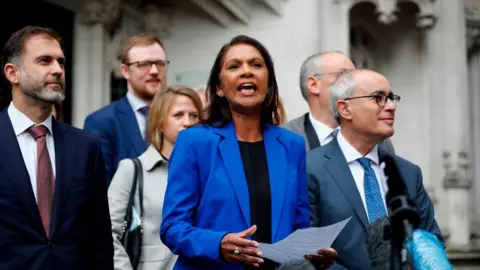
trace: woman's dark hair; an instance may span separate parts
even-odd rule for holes
[[[277,111],[278,101],[278,87],[275,75],[274,67],[272,59],[266,48],[258,41],[250,37],[244,35],[240,35],[235,37],[221,48],[212,67],[207,85],[207,90],[206,97],[209,105],[206,111],[207,115],[206,123],[213,126],[220,127],[224,126],[232,120],[232,116],[228,101],[225,97],[219,97],[216,92],[217,88],[220,84],[220,74],[222,67],[223,58],[228,49],[235,45],[242,44],[250,45],[256,48],[262,56],[265,62],[268,72],[268,89],[266,97],[262,105],[261,118],[262,124],[279,124],[280,118]]]

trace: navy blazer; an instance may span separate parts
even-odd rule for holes
[[[222,128],[216,128],[205,125],[191,128],[180,132],[170,160],[168,182],[164,203],[162,224],[160,234],[162,241],[179,257],[174,269],[181,270],[194,269],[241,270],[244,266],[229,264],[222,261],[219,251],[221,239],[228,233],[240,232],[252,226],[250,218],[250,208],[248,188],[234,125],[230,123]],[[309,210],[305,166],[306,153],[303,140],[300,136],[280,127],[268,125],[264,129],[264,142],[266,151],[271,191],[272,209],[272,242],[280,241],[297,229],[309,227]]]
[[[344,155],[336,138],[328,144],[313,150],[307,154],[307,164],[309,199],[312,211],[310,216],[310,220],[313,226],[324,226],[341,221],[350,217],[352,218],[331,246],[339,253],[338,263],[350,270],[366,270],[371,269],[369,257],[365,243],[366,232],[369,224],[362,200]],[[421,217],[420,228],[434,234],[443,242],[439,228],[435,219],[433,205],[423,185],[421,171],[419,167],[400,157],[391,154],[394,159],[405,182],[409,196],[415,203]],[[388,154],[379,148],[379,156],[381,161],[383,155]],[[337,264],[330,269],[340,268]]]
[[[96,136],[100,139],[107,180],[107,187],[110,182],[117,169],[119,162],[124,159],[137,157],[147,150],[147,144],[141,134],[141,133],[133,110],[126,96],[91,114],[85,119],[84,130]]]
[[[106,189],[105,174],[98,140],[78,129],[52,120],[52,126],[56,159],[55,196],[49,238],[45,234],[32,188],[31,181],[25,165],[19,145],[6,109],[0,112],[0,181],[0,269],[7,270],[29,269],[34,270],[67,269],[72,270],[113,269],[113,242]]]

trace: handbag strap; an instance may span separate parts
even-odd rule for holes
[[[123,238],[128,229],[127,227],[129,226],[132,216],[132,208],[134,204],[134,199],[136,191],[138,174],[137,166],[134,166],[134,173],[132,181],[132,184],[127,205],[126,212],[124,219],[124,222],[122,228],[122,238]],[[135,161],[134,164],[136,164]]]
[[[143,171],[141,162],[138,158],[134,158],[133,161],[135,166],[135,170],[136,174],[135,175],[136,179],[133,181],[138,183],[139,200],[140,216],[142,224],[142,228],[143,226],[143,216],[144,212],[143,205]]]

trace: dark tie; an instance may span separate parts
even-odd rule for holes
[[[386,210],[384,206],[379,184],[376,177],[375,173],[370,165],[370,160],[367,158],[359,158],[358,160],[361,165],[364,169],[364,185],[365,197],[367,208],[370,225],[378,219],[380,219],[387,216]]]
[[[148,139],[146,135],[147,133],[148,122],[149,110],[149,106],[145,106],[143,107],[138,110],[145,118],[145,131],[144,135],[145,141],[148,141]]]
[[[42,222],[47,236],[49,235],[50,226],[54,194],[54,176],[51,161],[46,142],[46,138],[47,128],[42,125],[32,127],[28,130],[32,137],[36,140],[37,146],[37,203]]]

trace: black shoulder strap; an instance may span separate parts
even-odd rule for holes
[[[310,147],[310,150],[312,150],[320,146],[320,143],[318,137],[310,120],[309,119],[309,113],[306,113],[304,116],[304,125],[305,133],[307,137],[308,143]]]
[[[138,182],[139,199],[140,217],[143,222],[143,216],[144,212],[143,205],[143,173],[141,161],[137,158],[134,158],[133,161],[135,165],[136,178],[134,181],[134,182]]]
[[[130,224],[132,216],[132,208],[134,204],[134,200],[135,196],[137,183],[138,173],[137,166],[134,166],[134,172],[131,189],[128,202],[127,205],[125,217],[124,219],[123,230],[124,234],[128,228],[126,227]]]

